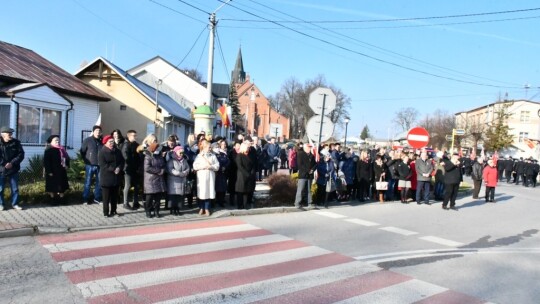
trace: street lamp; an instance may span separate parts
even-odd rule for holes
[[[347,134],[348,124],[350,121],[350,120],[347,116],[344,121],[345,121],[346,128],[345,131],[345,135],[344,144],[345,150],[346,152],[347,142]]]

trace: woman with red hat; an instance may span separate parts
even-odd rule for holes
[[[123,172],[125,162],[120,150],[116,148],[114,139],[111,135],[107,135],[102,139],[103,146],[98,154],[98,162],[100,169],[99,175],[100,181],[100,185],[102,189],[103,211],[105,217],[120,216],[117,212],[117,205],[121,175]]]

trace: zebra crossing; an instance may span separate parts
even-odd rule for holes
[[[39,240],[69,279],[80,291],[88,303],[416,303],[486,303],[481,300],[436,285],[383,269],[371,264],[269,231],[236,219],[221,220],[152,226],[88,232],[66,235],[40,236]]]

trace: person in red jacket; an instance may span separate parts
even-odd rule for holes
[[[489,159],[491,160],[488,160],[488,166],[485,167],[483,171],[483,179],[486,185],[485,200],[486,202],[490,202],[494,203],[495,188],[497,184],[498,178],[498,172],[493,160]]]

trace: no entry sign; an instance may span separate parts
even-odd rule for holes
[[[410,146],[414,148],[419,149],[424,147],[428,144],[429,140],[429,134],[427,130],[421,127],[415,127],[410,130],[409,131],[407,135],[407,140]]]

